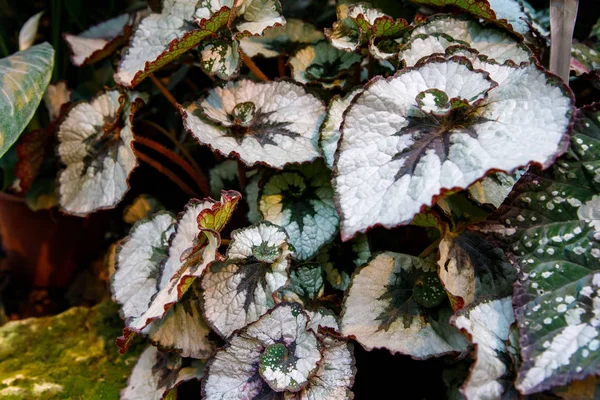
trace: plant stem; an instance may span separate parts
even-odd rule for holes
[[[425,249],[420,253],[418,257],[423,258],[425,258],[438,248],[439,244],[441,240],[437,240],[432,243]]]
[[[148,120],[141,120],[141,121],[151,126],[166,137],[173,142],[173,143],[186,159],[196,170],[201,172],[202,170],[196,162],[189,152],[177,139],[173,133],[168,131],[164,128],[158,124],[152,121]]]
[[[244,63],[257,78],[263,81],[269,81],[269,79],[258,67],[244,52],[240,50],[240,54],[241,58]]]
[[[238,174],[240,186],[243,191],[247,185],[247,181],[246,168],[242,161],[239,160],[237,161],[238,165]]]
[[[285,65],[285,61],[283,57],[284,56],[278,56],[277,60],[278,62],[278,71],[279,77],[285,77],[286,73]]]
[[[572,40],[578,5],[578,0],[551,0],[550,5],[551,35],[550,71],[561,77],[567,84],[569,80]]]
[[[367,69],[368,71],[368,78],[369,80],[374,77],[375,59],[371,53],[369,52]]]
[[[148,76],[163,95],[173,106],[176,110],[179,110],[179,104],[177,101],[164,85],[151,73]]]
[[[142,161],[146,163],[162,174],[168,178],[174,183],[184,192],[189,196],[194,198],[198,198],[202,197],[184,182],[174,173],[170,170],[149,156],[143,153],[138,150],[134,150],[137,157]]]
[[[179,156],[159,143],[144,137],[136,136],[135,142],[152,149],[163,155],[183,169],[194,181],[198,187],[206,196],[210,196],[210,189],[208,185],[206,177],[201,172],[197,171],[188,163]]]

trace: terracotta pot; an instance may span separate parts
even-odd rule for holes
[[[81,218],[63,215],[55,209],[33,212],[25,204],[22,198],[0,192],[0,233],[2,246],[6,253],[5,265],[12,279],[20,283],[40,288],[59,289],[68,287],[74,277],[76,270],[94,257],[101,246],[102,230],[97,222],[99,218]]]

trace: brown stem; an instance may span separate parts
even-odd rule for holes
[[[202,173],[197,171],[188,163],[176,154],[161,144],[147,138],[137,136],[134,142],[152,149],[163,155],[183,169],[194,181],[196,184],[206,196],[210,196],[211,192],[206,178]]]
[[[196,163],[194,159],[185,147],[178,141],[173,132],[170,132],[161,126],[154,122],[149,120],[140,120],[143,122],[151,126],[158,131],[171,140],[173,143],[186,159],[196,170],[201,172],[202,170],[198,164]]]
[[[179,104],[177,101],[164,85],[151,73],[148,75],[154,84],[165,97],[173,106],[176,110],[179,110]]]
[[[189,196],[195,198],[199,198],[202,197],[184,182],[174,173],[160,163],[149,156],[143,153],[138,150],[134,150],[138,159],[146,163],[168,178],[179,187],[183,191]]]
[[[278,71],[279,77],[285,77],[286,73],[285,64],[285,60],[283,56],[278,56],[277,60],[278,62]]]
[[[432,243],[425,249],[419,254],[420,259],[421,258],[425,258],[438,248],[440,241],[441,240],[437,240]]]
[[[367,69],[368,69],[368,78],[369,80],[374,77],[375,59],[371,53],[369,53]]]
[[[269,81],[269,79],[258,67],[244,52],[240,50],[240,54],[241,58],[244,63],[257,78],[263,81]]]

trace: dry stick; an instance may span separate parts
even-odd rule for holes
[[[178,178],[176,174],[149,156],[143,153],[138,150],[134,150],[138,158],[142,161],[146,163],[168,178],[179,187],[183,191],[189,196],[193,198],[200,198],[201,196],[179,178]]]
[[[188,151],[177,139],[174,134],[166,130],[166,129],[154,122],[149,120],[140,120],[143,122],[151,126],[171,140],[187,160],[199,173],[202,173],[202,170]]]
[[[188,163],[176,154],[159,143],[144,137],[136,136],[135,142],[152,149],[163,155],[183,169],[194,181],[201,190],[205,196],[210,196],[211,192],[205,176],[197,171]]]
[[[179,110],[179,104],[177,101],[164,85],[151,73],[148,75],[154,84],[165,97],[173,106],[176,110]]]
[[[258,67],[244,52],[240,50],[240,54],[241,58],[244,63],[257,78],[263,81],[269,81],[269,79]]]

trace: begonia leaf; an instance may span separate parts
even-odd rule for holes
[[[515,286],[513,301],[520,334],[520,347],[523,361],[515,385],[523,395],[533,393],[598,374],[600,370],[600,341],[598,327],[600,323],[600,236],[599,231],[600,211],[600,172],[600,107],[596,104],[577,111],[569,152],[559,158],[551,170],[545,172],[533,167],[517,182],[510,196],[480,229],[506,245],[509,255],[519,269],[519,279]]]
[[[229,337],[233,332],[257,320],[274,306],[273,294],[288,282],[291,251],[287,243],[288,237],[284,230],[278,226],[263,221],[255,225],[232,232],[226,260],[222,262],[215,262],[206,270],[201,280],[203,304],[203,313],[215,331],[225,338]]]
[[[443,293],[441,286],[432,286],[426,281],[436,277],[437,265],[420,258],[398,253],[385,252],[377,256],[366,265],[356,271],[344,300],[341,318],[341,334],[354,338],[366,349],[385,348],[394,353],[399,353],[422,359],[454,353],[465,353],[468,347],[468,343],[462,334],[448,322],[452,312],[448,301],[442,301],[440,305],[432,307],[421,305],[415,299],[415,286],[420,285],[421,304],[427,302]],[[430,291],[422,291],[423,287]]]
[[[329,103],[325,119],[320,129],[320,145],[322,153],[328,167],[333,168],[335,155],[341,135],[340,129],[343,119],[343,113],[349,106],[353,98],[362,90],[358,89],[348,93],[345,97],[335,96]]]
[[[226,397],[237,398],[273,398],[280,392],[297,392],[309,384],[310,378],[315,374],[322,359],[322,345],[314,332],[307,327],[308,317],[298,303],[280,303],[257,321],[238,331],[229,339],[228,344],[217,352],[207,365],[206,377],[203,383],[202,392],[206,399],[214,399]]]
[[[240,56],[238,48],[240,46],[236,40],[228,39],[217,39],[208,41],[200,47],[201,67],[206,74],[226,80],[234,77],[238,73],[240,61]]]
[[[577,43],[572,45],[571,54],[570,69],[575,72],[576,75],[580,75],[600,69],[600,53],[582,43]]]
[[[467,379],[460,389],[467,400],[482,399],[500,399],[507,388],[512,386],[513,379],[509,352],[507,344],[511,326],[514,321],[511,297],[504,297],[496,300],[485,300],[461,310],[451,318],[451,324],[464,331],[470,338],[476,349],[476,360],[472,366]]]
[[[136,86],[151,73],[172,61],[214,34],[227,23],[230,13],[229,6],[218,9],[209,9],[205,1],[200,2],[193,0],[164,0],[161,14],[153,13],[142,19],[133,33],[130,45],[125,51],[117,72],[114,77],[118,84],[131,88]],[[195,22],[195,13],[203,15]],[[231,5],[232,1],[226,2]]]
[[[371,252],[369,242],[367,236],[363,234],[360,234],[346,243],[342,243],[339,239],[328,245],[323,247],[316,256],[316,262],[322,265],[325,275],[327,281],[333,288],[344,291],[346,291],[351,281],[351,277],[355,269],[368,261],[371,257]]]
[[[399,58],[409,67],[417,63],[421,58],[426,57],[434,53],[443,53],[446,48],[458,45],[467,46],[476,50],[481,54],[500,63],[511,61],[517,64],[530,61],[531,52],[525,45],[521,44],[519,39],[496,27],[488,25],[483,25],[478,21],[466,16],[438,15],[429,18],[422,24],[416,26],[409,36],[406,43],[401,46]]]
[[[561,82],[535,65],[513,67],[486,63],[480,60],[476,70],[465,57],[439,58],[435,57],[412,68],[405,69],[387,80],[375,79],[355,98],[345,114],[334,172],[334,185],[337,206],[341,216],[341,232],[343,241],[377,224],[388,228],[409,223],[422,207],[431,205],[436,197],[448,190],[467,187],[493,170],[510,172],[533,162],[547,167],[565,150],[566,136],[571,122],[573,101],[569,91]],[[489,64],[489,74],[479,69]]]
[[[191,200],[184,211],[177,219],[174,233],[170,236],[167,255],[160,263],[161,267],[159,276],[155,278],[157,282],[155,294],[151,295],[151,300],[140,314],[127,320],[123,336],[116,341],[123,352],[127,349],[134,334],[145,333],[154,329],[148,325],[157,321],[163,325],[169,325],[164,320],[165,316],[190,288],[197,278],[201,276],[205,268],[217,259],[217,250],[220,244],[220,237],[219,232],[230,218],[240,198],[240,193],[223,191],[221,201],[216,201],[209,198],[202,201],[196,200]],[[183,310],[187,315],[179,314],[180,318],[195,318],[197,311],[188,308],[184,305]],[[172,317],[177,318],[176,312],[171,312]],[[197,328],[202,331],[205,329]]]
[[[262,174],[258,172],[249,179],[245,189],[246,201],[248,205],[248,209],[247,218],[250,223],[256,223],[262,219],[258,205],[259,200],[260,188],[260,182],[262,178]]]
[[[362,57],[360,55],[340,50],[334,47],[327,41],[321,41],[314,45],[310,45],[298,51],[294,56],[290,58],[289,63],[294,80],[301,83],[318,83],[326,88],[340,87],[345,85],[345,77],[350,74],[351,68],[362,61]]]
[[[19,137],[33,116],[50,81],[54,62],[54,50],[51,45],[45,42],[14,54],[0,60],[0,81],[1,85],[0,94],[0,116],[0,156],[1,158]]]
[[[317,29],[315,26],[298,19],[288,19],[285,26],[279,26],[268,30],[261,36],[254,36],[246,37],[240,40],[240,46],[244,53],[249,57],[253,57],[258,55],[269,58],[276,57],[282,55],[291,55],[307,45],[316,43],[324,39],[323,32]]]
[[[289,243],[294,247],[297,259],[304,260],[311,258],[325,244],[332,241],[338,229],[339,218],[335,208],[332,189],[330,183],[330,171],[320,162],[289,167],[282,172],[274,174],[265,181],[260,193],[259,208],[263,218],[284,228],[290,237]]]
[[[189,381],[194,379],[199,380],[204,376],[204,370],[205,364],[201,361],[195,360],[191,362],[171,353],[164,353],[158,350],[154,346],[149,346],[141,355],[137,363],[133,369],[126,388],[121,391],[121,400],[161,400],[166,398],[171,391],[184,382]]]
[[[438,261],[439,271],[439,277],[445,289],[451,295],[453,309],[459,309],[472,303],[484,296],[493,296],[502,297],[511,295],[514,282],[517,278],[517,273],[514,267],[507,260],[502,250],[493,246],[483,238],[476,234],[468,231],[457,234],[448,231],[443,237],[439,245],[440,256]]]
[[[145,100],[146,96],[134,92],[124,95],[114,89],[99,95],[89,102],[83,102],[76,105],[70,110],[62,121],[58,131],[58,153],[62,163],[67,167],[59,174],[60,192],[60,202],[62,209],[71,214],[84,215],[100,209],[112,208],[118,204],[129,189],[129,176],[138,163],[132,148],[133,137],[132,122],[135,111]]]
[[[130,235],[118,246],[116,260],[116,271],[112,279],[112,288],[115,300],[121,305],[121,314],[127,325],[144,314],[159,289],[157,284],[160,277],[162,265],[168,257],[168,242],[177,220],[169,213],[161,212],[148,219],[142,219],[132,227]],[[210,331],[200,314],[197,298],[183,298],[180,303],[174,305],[161,320],[154,321],[140,333],[149,337],[150,341],[163,349],[174,350],[186,357],[204,358],[211,354],[213,347],[206,337]]]
[[[502,173],[496,173],[487,176],[480,181],[469,187],[469,196],[478,203],[482,205],[487,204],[493,205],[496,209],[499,207],[510,192],[518,179],[525,172],[520,170],[517,173],[510,175]]]
[[[324,116],[325,108],[319,99],[306,91],[304,87],[288,81],[257,83],[247,80],[228,82],[225,86],[212,89],[206,97],[182,110],[184,125],[200,142],[227,156],[234,156],[250,166],[260,163],[279,169],[287,164],[311,161],[319,156],[317,146],[318,130]]]
[[[65,33],[62,36],[69,46],[71,51],[71,61],[76,66],[81,66],[91,64],[108,56],[114,51],[126,42],[131,34],[133,26],[138,20],[144,16],[145,12],[140,12],[131,14],[123,14],[103,22],[88,29],[76,35]]]

